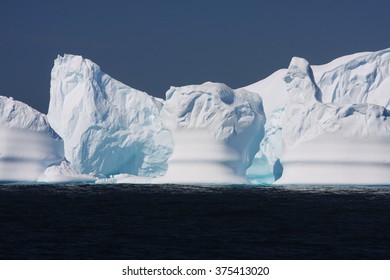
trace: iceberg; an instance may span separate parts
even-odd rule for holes
[[[168,169],[166,175],[159,180],[159,182],[183,183],[192,183],[243,184],[248,183],[245,177],[245,173],[258,149],[260,141],[263,137],[265,118],[263,110],[261,96],[242,89],[233,90],[224,84],[207,82],[203,84],[180,87],[171,87],[166,94],[166,100],[161,111],[161,117],[164,124],[172,134],[174,146],[172,155],[168,161]]]
[[[340,104],[341,105],[355,103],[368,103],[380,105],[390,110],[390,97],[387,90],[390,86],[390,48],[376,52],[365,52],[348,55],[338,58],[324,65],[315,65],[311,66],[317,86],[321,89],[323,102]],[[258,94],[262,97],[263,101],[264,110],[267,117],[276,109],[285,105],[289,101],[289,96],[284,79],[287,73],[288,69],[280,69],[272,74],[268,77],[253,84],[244,87],[244,89]]]
[[[48,113],[48,118],[52,127],[64,140],[65,157],[76,171],[82,173],[93,173],[108,176],[124,173],[140,176],[156,177],[165,174],[167,166],[167,160],[172,151],[172,141],[169,131],[164,128],[160,116],[160,111],[163,105],[160,100],[154,98],[143,92],[127,86],[117,81],[101,71],[99,66],[91,61],[80,56],[70,55],[59,56],[55,61],[51,76],[50,103]]]
[[[313,70],[316,83],[321,90],[323,97],[323,102],[328,103],[335,103],[340,105],[353,104],[359,104],[363,103],[380,105],[390,110],[390,98],[389,94],[390,82],[390,48],[372,53],[360,53],[342,58],[337,59],[331,63],[321,66],[313,66]]]
[[[57,56],[51,75],[50,102],[47,116],[18,101],[0,96],[0,182],[92,182],[108,184],[121,183],[148,184],[171,183],[200,184],[375,184],[390,184],[390,48],[381,51],[353,54],[336,59],[325,65],[312,66],[303,58],[294,57],[288,68],[279,70],[267,78],[247,87],[234,90],[224,84],[208,82],[198,85],[172,87],[167,91],[165,101],[125,85],[102,72],[97,64],[80,56],[72,55]]]
[[[334,103],[322,103],[322,92],[315,82],[313,73],[309,64],[305,59],[294,57],[291,62],[288,70],[284,79],[290,96],[285,108],[281,129],[281,133],[285,149],[280,159],[283,170],[283,174],[276,184],[347,184],[378,185],[390,183],[390,111],[382,106],[366,103],[341,105]]]
[[[29,182],[36,181],[46,168],[61,163],[64,158],[63,153],[63,141],[54,131],[50,126],[45,115],[23,103],[0,95],[0,181],[22,181]]]
[[[390,109],[390,97],[389,93],[390,83],[390,48],[376,52],[369,52],[353,54],[338,58],[325,65],[311,66],[313,83],[318,87],[321,95],[321,101],[327,104],[332,103],[337,105],[358,104],[375,104]],[[280,163],[280,158],[284,150],[284,143],[281,135],[282,129],[282,121],[286,104],[289,102],[290,94],[287,89],[285,78],[289,69],[280,69],[267,78],[244,88],[260,95],[263,98],[264,108],[267,118],[267,122],[265,126],[265,135],[260,145],[260,148],[254,159],[253,164],[248,170],[248,177],[254,183],[262,182],[271,183],[278,179],[281,175],[283,168]],[[303,88],[301,93],[305,91]]]

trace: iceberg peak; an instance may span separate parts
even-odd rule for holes
[[[312,104],[317,102],[321,102],[321,91],[318,87],[315,82],[313,73],[312,69],[307,61],[303,58],[293,57],[284,79],[287,88],[287,92],[290,94],[290,98],[295,102],[305,104]]]
[[[12,128],[32,131],[35,132],[45,133],[49,135],[55,139],[61,139],[52,128],[49,124],[46,116],[35,109],[22,102],[15,100],[11,97],[0,96],[0,128]]]
[[[390,126],[389,111],[381,106],[367,103],[342,105],[334,103],[322,103],[320,99],[316,98],[321,92],[317,86],[310,70],[310,66],[301,60],[295,60],[289,68],[286,75],[285,80],[288,92],[294,95],[286,105],[280,126],[282,139],[284,144],[284,150],[280,160],[284,172],[276,184],[385,184],[390,182],[388,154],[390,137]],[[348,82],[344,87],[350,87]]]
[[[50,123],[54,129],[65,141],[65,155],[67,159],[78,172],[85,173],[93,172],[107,176],[122,173],[145,176],[156,176],[164,174],[166,169],[166,161],[171,152],[171,140],[169,132],[163,127],[159,114],[162,105],[158,99],[153,98],[146,93],[132,88],[112,78],[101,71],[99,66],[91,61],[80,56],[66,54],[62,57],[60,56],[55,60],[51,75],[50,102],[48,116]]]

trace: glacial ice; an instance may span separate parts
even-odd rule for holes
[[[80,56],[66,55],[55,60],[51,75],[50,101],[48,114],[48,118],[53,129],[65,140],[65,156],[75,170],[82,173],[90,173],[101,174],[105,176],[126,173],[134,175],[155,177],[164,174],[166,170],[166,162],[172,150],[172,142],[169,132],[163,127],[159,113],[162,106],[161,102],[143,92],[136,90],[117,81],[101,71],[99,66],[91,61]]]
[[[285,108],[281,128],[281,133],[285,149],[280,159],[283,169],[283,174],[276,184],[372,184],[376,185],[389,184],[390,180],[390,111],[379,105],[365,103],[341,105],[334,103],[321,103],[322,94],[315,82],[314,77],[308,62],[304,59],[294,57],[291,62],[285,77],[286,84],[290,99]]]
[[[97,177],[92,174],[81,174],[74,169],[68,161],[65,159],[58,164],[47,167],[45,171],[39,176],[37,180],[38,182],[51,183],[92,183],[96,181]]]
[[[311,66],[317,86],[321,89],[323,102],[328,103],[335,103],[341,105],[355,103],[370,103],[380,105],[390,110],[390,97],[388,93],[388,89],[390,85],[390,48],[375,52],[366,52],[343,56],[323,65],[315,65]],[[285,105],[288,101],[289,95],[287,91],[284,79],[288,69],[280,69],[266,78],[243,88],[258,94],[262,97],[264,109],[267,117],[276,109]]]
[[[158,177],[157,178],[138,176],[130,174],[122,173],[123,174],[111,175],[110,177],[106,178],[101,178],[96,180],[97,185],[98,184],[153,184]]]
[[[36,181],[40,175],[47,167],[59,164],[63,159],[63,141],[52,129],[49,124],[45,115],[23,103],[0,95],[0,181]]]
[[[312,66],[314,80],[321,93],[321,100],[325,103],[332,103],[340,105],[355,104],[363,103],[380,105],[390,110],[390,97],[389,93],[390,83],[390,48],[376,52],[367,52],[354,54],[338,58],[324,65],[316,66]],[[260,145],[260,149],[247,173],[252,182],[264,181],[268,183],[271,183],[280,176],[281,167],[279,160],[284,150],[284,145],[281,136],[282,126],[282,118],[284,114],[285,104],[289,103],[289,96],[284,79],[287,73],[288,69],[281,69],[265,79],[244,88],[260,95],[263,99],[264,108],[267,118],[267,122],[265,126],[265,135],[263,140]]]
[[[350,60],[344,59],[344,63],[340,63],[340,59],[332,64],[333,68],[331,70],[329,65],[317,66],[313,66],[313,70],[315,74],[315,80],[323,95],[323,102],[328,103],[335,103],[341,105],[366,103],[380,105],[390,110],[390,98],[389,94],[390,78],[390,48],[372,53],[364,53],[360,55],[356,54],[354,58]]]
[[[166,100],[159,99],[120,83],[101,71],[98,65],[80,56],[66,55],[56,58],[52,72],[49,112],[47,117],[23,103],[0,96],[0,181],[77,182],[126,183],[246,184],[250,182],[257,184],[390,184],[390,48],[381,51],[353,54],[336,59],[325,65],[311,66],[305,59],[294,57],[288,69],[281,69],[265,79],[242,89],[233,90],[224,84],[208,82],[204,84],[170,88],[166,94]]]
[[[251,166],[247,169],[246,176],[251,183],[258,184],[271,184],[280,177],[283,171],[283,167],[281,165],[279,160],[284,150],[284,144],[281,136],[282,128],[281,130],[285,106],[281,106],[273,111],[269,116],[265,124],[265,130],[264,137],[261,142],[259,151],[254,158]]]
[[[174,145],[173,153],[168,162],[167,174],[158,181],[162,182],[187,183],[223,183],[238,184],[249,183],[245,178],[245,171],[250,166],[264,133],[264,126],[265,120],[261,98],[257,95],[245,90],[233,90],[224,84],[208,82],[204,84],[180,87],[172,87],[167,91],[164,106],[161,111],[161,117],[165,126],[169,129],[172,134]]]

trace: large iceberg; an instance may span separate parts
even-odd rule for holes
[[[390,97],[389,93],[390,83],[390,48],[385,50],[374,52],[359,53],[338,58],[327,64],[318,66],[312,66],[314,84],[320,91],[322,102],[340,105],[365,103],[366,104],[375,104],[390,109]],[[264,182],[271,183],[280,177],[283,170],[279,160],[283,153],[284,149],[284,145],[281,134],[282,130],[282,122],[284,114],[285,106],[289,101],[290,94],[287,89],[285,78],[289,69],[281,69],[265,79],[246,87],[246,89],[258,93],[263,99],[264,107],[267,117],[267,122],[265,126],[265,135],[251,167],[248,171],[248,175],[253,183]],[[302,92],[306,91],[302,88]]]
[[[66,55],[55,60],[51,75],[50,101],[48,115],[49,122],[55,131],[65,140],[65,156],[75,169],[82,173],[90,173],[101,174],[105,176],[126,173],[134,175],[155,177],[165,173],[167,160],[172,150],[172,142],[170,134],[163,126],[160,117],[161,102],[145,93],[134,89],[117,81],[101,71],[98,65],[80,56]]]
[[[207,82],[203,84],[169,88],[164,101],[120,83],[101,71],[98,65],[80,56],[66,55],[56,58],[52,72],[49,112],[47,117],[23,103],[0,96],[0,181],[80,182],[97,180],[97,183],[175,183],[220,184],[274,183],[279,184],[390,184],[390,93],[390,49],[380,51],[354,54],[336,59],[328,64],[312,67],[303,58],[293,58],[288,69],[282,69],[261,81],[242,89],[233,90],[224,84]]]
[[[63,160],[63,141],[53,130],[50,126],[45,115],[23,103],[0,95],[0,181],[36,181],[43,172],[50,166],[60,164]]]
[[[174,151],[169,161],[168,173],[160,180],[165,182],[186,183],[225,183],[236,184],[249,183],[245,178],[246,169],[251,165],[253,157],[257,151],[264,134],[265,117],[260,96],[245,90],[233,90],[224,84],[207,82],[203,84],[180,87],[172,87],[167,91],[164,106],[161,111],[161,116],[165,125],[171,131],[174,142]]]
[[[289,93],[289,101],[286,105],[281,128],[285,149],[280,160],[283,167],[282,177],[275,183],[282,184],[390,184],[390,111],[382,106],[366,103],[341,105],[333,103],[322,103],[322,92],[315,83],[313,72],[307,61],[301,58],[293,58],[284,79]],[[358,102],[362,97],[356,97]]]
[[[244,90],[234,91],[225,85],[213,83],[176,88],[172,87],[167,93],[165,101],[159,100],[123,84],[104,74],[96,64],[80,56],[66,55],[56,59],[52,72],[51,93],[48,117],[51,125],[65,141],[65,156],[76,170],[83,173],[94,173],[112,177],[103,182],[138,182],[140,177],[144,181],[151,181],[146,177],[160,177],[166,173],[168,158],[170,167],[165,177],[158,179],[159,182],[238,183],[247,183],[245,172],[257,151],[264,132],[265,117],[263,112],[261,98],[257,95]]]
[[[390,48],[380,51],[359,53],[343,56],[323,65],[315,65],[311,66],[317,86],[321,89],[323,102],[330,103],[336,103],[341,105],[355,103],[370,103],[380,105],[390,110],[390,97],[388,93],[390,85]],[[289,97],[284,79],[287,73],[288,69],[280,69],[266,78],[243,88],[249,91],[257,93],[262,97],[264,109],[267,117],[276,109],[287,104]]]

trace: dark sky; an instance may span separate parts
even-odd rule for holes
[[[377,50],[390,47],[390,0],[322,1],[270,1],[162,0],[110,0],[78,1],[68,0],[32,1],[4,0],[0,6],[0,95],[12,96],[45,113],[49,103],[50,73],[56,56],[63,53],[80,54],[98,64],[104,72],[132,87],[145,91],[152,95],[162,97],[171,84],[177,86],[213,81],[223,82],[234,88],[250,84],[267,76],[278,69],[287,67],[292,56],[303,56],[313,64],[321,64],[343,55],[363,51]]]

